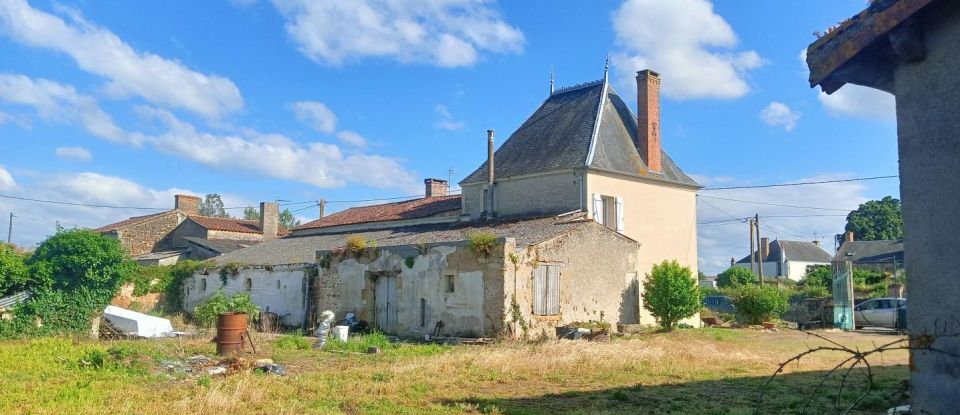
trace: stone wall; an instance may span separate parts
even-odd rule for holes
[[[177,212],[171,211],[149,219],[143,222],[133,224],[117,230],[116,235],[130,255],[135,256],[154,251],[174,249],[167,237],[167,235],[183,221],[184,217]]]
[[[583,208],[581,189],[581,174],[572,170],[553,173],[511,178],[496,181],[494,189],[494,208],[496,217],[513,217],[546,214],[559,214]],[[476,183],[463,186],[463,199],[464,213],[475,219],[479,217],[483,210],[483,193],[487,183]]]

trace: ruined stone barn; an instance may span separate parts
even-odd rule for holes
[[[597,81],[555,91],[495,152],[493,131],[488,131],[487,161],[461,182],[462,195],[449,195],[447,181],[427,178],[424,198],[347,209],[295,228],[289,237],[263,243],[216,258],[217,264],[242,264],[236,277],[244,281],[245,269],[265,270],[279,266],[314,267],[315,277],[304,271],[306,304],[301,304],[307,328],[320,310],[332,309],[339,317],[352,312],[386,333],[416,336],[439,333],[443,335],[552,334],[554,327],[578,321],[654,324],[654,319],[641,303],[642,282],[654,263],[675,259],[696,273],[696,192],[699,186],[660,148],[659,75],[652,71],[638,72],[639,114],[635,116],[605,78]],[[267,274],[248,285],[257,299],[256,287],[280,286]]]

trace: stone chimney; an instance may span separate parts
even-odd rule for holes
[[[424,180],[425,186],[425,197],[429,197],[446,196],[448,195],[448,182],[449,181],[435,178],[428,178]]]
[[[659,96],[661,77],[657,72],[647,69],[637,73],[638,129],[637,133],[638,147],[642,160],[646,163],[649,171],[658,173],[662,172],[661,161],[660,110]]]
[[[766,237],[761,238],[760,249],[761,249],[760,256],[760,261],[767,262],[767,257],[770,252],[770,240]]]
[[[262,232],[264,240],[276,239],[278,237],[279,229],[279,208],[277,203],[261,202],[260,205],[260,228]]]
[[[735,258],[731,257],[730,262],[730,268],[732,268],[734,267],[736,263]]]
[[[175,209],[182,212],[186,214],[199,214],[199,208],[201,199],[195,196],[178,194],[179,195],[175,195]]]
[[[851,231],[845,231],[844,236],[844,242],[853,242],[855,238],[854,237],[854,233]]]

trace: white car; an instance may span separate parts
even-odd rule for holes
[[[854,308],[855,314],[854,320],[856,324],[857,328],[869,327],[897,328],[898,319],[900,315],[899,310],[906,307],[906,300],[902,298],[877,298],[865,301],[859,304]]]

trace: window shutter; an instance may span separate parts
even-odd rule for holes
[[[546,314],[552,315],[556,315],[560,314],[559,305],[560,298],[559,273],[560,266],[556,265],[551,265],[546,267],[547,269],[547,275],[546,306]]]
[[[541,265],[534,268],[533,275],[534,275],[533,288],[533,313],[537,315],[542,315],[546,314],[545,296],[547,279],[546,276],[547,275],[546,266]]]
[[[616,197],[616,231],[620,233],[624,233],[624,222],[623,199],[620,197]]]
[[[594,193],[593,196],[593,210],[594,218],[596,222],[602,224],[605,222],[603,217],[604,213],[602,197],[600,194]]]

